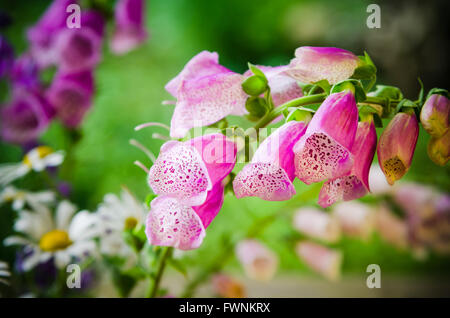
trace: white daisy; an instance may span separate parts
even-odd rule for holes
[[[18,211],[24,208],[25,204],[27,204],[32,207],[38,204],[49,204],[55,202],[55,193],[51,191],[29,192],[24,190],[20,190],[12,186],[7,186],[4,190],[0,192],[0,204],[6,202],[12,202],[12,208]]]
[[[82,211],[76,214],[76,207],[68,201],[61,201],[57,207],[54,219],[51,212],[45,205],[37,205],[33,211],[23,210],[19,212],[19,216],[13,228],[23,236],[12,236],[5,239],[5,245],[24,245],[24,252],[31,254],[23,261],[23,268],[26,272],[31,269],[39,263],[45,262],[54,257],[55,265],[59,268],[65,267],[74,258],[80,260],[90,255],[95,255],[96,244],[93,239],[98,234],[97,221],[96,216],[86,211]]]
[[[108,255],[113,255],[130,256],[131,250],[123,239],[122,234],[124,230],[136,228],[136,226],[143,225],[145,221],[146,210],[143,204],[137,201],[127,189],[123,189],[120,198],[114,194],[109,194],[105,195],[103,203],[100,204],[97,211],[102,228],[101,244],[101,253]]]
[[[11,275],[10,270],[9,272],[9,267],[7,263],[3,261],[0,261],[0,283],[4,284],[9,285],[8,279]]]
[[[22,177],[28,173],[32,170],[39,172],[43,170],[48,167],[58,166],[63,162],[64,158],[64,151],[55,151],[51,148],[47,146],[38,146],[29,151],[24,157],[22,161],[18,163],[6,163],[0,165],[0,186],[5,186],[17,179]]]

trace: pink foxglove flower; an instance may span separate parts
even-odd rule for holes
[[[212,277],[212,283],[214,292],[219,296],[225,298],[242,298],[246,297],[246,293],[245,288],[241,282],[234,278],[230,276],[223,274],[217,274]]]
[[[324,183],[319,195],[319,204],[323,207],[327,207],[338,201],[342,200],[347,201],[359,198],[369,192],[369,171],[375,153],[377,137],[375,127],[373,121],[368,122],[365,121],[359,122],[354,144],[351,151],[354,159],[354,165],[349,175],[330,180]]]
[[[305,83],[312,83],[327,79],[330,84],[334,84],[350,77],[359,64],[359,58],[351,52],[339,48],[329,47],[301,47],[296,49],[295,54],[295,58],[291,60],[289,67],[285,72],[286,74],[299,81]]]
[[[145,28],[145,0],[119,0],[116,5],[115,12],[115,24],[116,22],[115,30],[110,45],[112,51],[117,54],[125,54],[133,49],[147,39],[147,32]]]
[[[351,92],[341,92],[332,94],[324,101],[315,114],[308,126],[305,134],[294,147],[296,176],[305,183],[309,184],[329,179],[334,179],[346,175],[351,169],[353,165],[353,156],[350,151],[354,142],[358,124],[358,112],[355,99]]]
[[[211,134],[192,139],[186,142],[170,141],[164,144],[161,148],[159,156],[152,166],[148,175],[148,182],[150,186],[155,194],[173,197],[181,201],[186,205],[191,206],[200,205],[205,202],[207,194],[216,184],[221,183],[224,178],[231,172],[235,164],[237,149],[235,143],[229,140],[223,134]]]
[[[347,235],[357,237],[364,239],[368,239],[374,229],[375,223],[374,213],[372,209],[369,205],[363,204],[356,201],[350,202],[343,202],[336,205],[333,210],[333,214],[338,221],[343,231]]]
[[[6,39],[1,35],[0,36],[0,79],[9,74],[12,68],[14,61],[14,53],[13,49]]]
[[[449,129],[450,102],[448,98],[442,95],[436,94],[432,94],[426,101],[422,108],[420,116],[420,120],[424,128],[431,136],[436,137],[440,137],[444,135]]]
[[[26,91],[25,89],[15,90],[9,106],[6,107],[1,110],[1,133],[2,139],[10,143],[23,144],[34,141],[45,131],[53,114],[50,106],[45,98],[40,93],[33,91]]]
[[[47,92],[48,99],[55,111],[58,118],[68,127],[77,127],[81,122],[86,112],[91,106],[94,89],[94,80],[91,70],[74,73],[65,74],[63,73],[58,73],[55,77],[50,87]]]
[[[294,163],[294,156],[293,147],[306,131],[306,124],[302,122],[290,121],[279,128],[266,139],[261,144],[253,156],[252,161],[243,168],[236,177],[233,182],[233,187],[237,198],[252,196],[256,196],[265,200],[274,201],[288,200],[296,193],[292,182],[295,178]]]
[[[306,241],[297,243],[296,250],[298,256],[310,267],[315,271],[322,275],[329,280],[334,281],[338,280],[340,276],[342,260],[342,256],[341,252],[328,248],[316,243]]]
[[[44,68],[56,62],[55,42],[57,34],[66,27],[66,21],[70,13],[66,12],[67,7],[71,4],[77,3],[77,0],[54,0],[37,23],[27,31],[27,36],[31,46],[31,53],[33,57],[37,62],[40,68]]]
[[[245,102],[248,96],[246,95],[241,86],[244,76],[233,72],[218,64],[218,54],[214,53],[203,51],[192,58],[180,73],[166,85],[166,90],[177,98],[176,105],[171,122],[171,129],[170,134],[172,138],[182,138],[191,128],[206,126],[214,123],[229,115],[242,115],[246,113],[245,108]]]
[[[378,232],[382,239],[398,248],[405,249],[408,245],[408,228],[405,220],[402,219],[390,211],[387,206],[381,205],[377,211],[375,215],[375,225]]]
[[[98,13],[94,11],[87,11],[81,13],[81,28],[65,28],[58,33],[55,45],[56,55],[56,61],[62,71],[69,72],[75,72],[94,68],[101,58],[101,50],[103,31],[103,17]]]
[[[446,165],[450,158],[450,130],[448,130],[443,136],[439,137],[432,137],[429,141],[427,148],[428,155],[433,162],[437,164],[442,166]]]
[[[221,209],[224,197],[224,186],[219,182],[209,191],[204,203],[198,206],[190,206],[176,198],[164,195],[156,197],[151,203],[151,209],[148,215],[146,225],[146,234],[150,245],[167,246],[172,246],[178,249],[187,250],[198,248],[201,244],[206,234],[205,230]]]
[[[293,223],[294,228],[301,233],[305,234],[309,237],[332,243],[336,242],[340,239],[341,235],[341,230],[336,218],[333,216],[327,213],[312,207],[305,207],[297,211],[294,216]]]
[[[269,281],[273,277],[277,270],[278,266],[278,259],[276,254],[258,241],[253,239],[247,239],[238,243],[236,247],[236,255],[243,267],[247,275],[251,278],[261,281]]]
[[[385,129],[381,135],[380,138],[377,149],[378,160],[381,168],[386,177],[387,182],[392,185],[406,174],[411,164],[418,137],[419,131],[418,121],[413,113],[405,113],[401,112],[396,114]]]

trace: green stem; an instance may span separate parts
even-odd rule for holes
[[[146,297],[149,298],[154,298],[157,294],[162,277],[166,266],[167,261],[170,257],[172,253],[173,249],[173,247],[165,247],[160,257],[155,277],[154,278],[148,289]]]

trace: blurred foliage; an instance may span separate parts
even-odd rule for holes
[[[150,39],[145,45],[125,56],[113,56],[105,44],[103,60],[96,72],[97,92],[93,106],[81,128],[83,137],[72,153],[74,164],[60,176],[72,184],[74,189],[71,199],[82,208],[94,210],[107,192],[118,193],[121,185],[125,185],[143,201],[149,191],[144,173],[132,163],[137,160],[150,164],[145,155],[128,143],[134,137],[157,154],[163,141],[152,139],[152,132],[168,134],[158,126],[135,132],[133,127],[148,120],[169,124],[173,106],[162,106],[160,102],[171,98],[163,86],[177,74],[188,60],[201,50],[218,51],[222,64],[238,72],[246,71],[247,63],[276,65],[288,63],[297,47],[304,45],[342,47],[361,55],[369,38],[376,42],[383,30],[368,30],[365,24],[367,1],[321,1],[269,0],[247,1],[236,0],[220,1],[196,0],[151,0],[147,5]],[[300,202],[292,201],[287,208],[285,202],[267,202],[253,198],[239,200],[228,195],[222,210],[207,231],[207,236],[201,249],[186,253],[188,262],[210,262],[219,250],[223,237],[238,230],[244,233],[255,219],[278,212],[282,215],[264,231],[261,237],[266,244],[278,252],[283,269],[309,271],[296,257],[293,250],[290,212],[296,204],[315,204],[318,192],[316,187],[309,196]],[[369,243],[348,239],[343,242],[344,270],[364,274],[367,264],[374,263],[380,264],[384,271],[403,272],[411,271],[441,274],[450,270],[450,262],[434,256],[424,264],[414,260],[410,253],[398,251],[374,237]],[[433,59],[435,51],[423,57],[424,52],[407,52],[418,59],[409,59],[414,65],[398,63],[398,69],[383,61],[387,58],[385,49],[372,43],[368,50],[379,70],[379,78],[386,84],[398,85],[406,92],[418,93],[419,85],[402,86],[389,76],[410,67],[417,73],[404,76],[415,80],[420,75],[428,90],[438,79],[442,88],[448,88],[448,68],[435,69]],[[8,12],[12,18],[12,25],[2,31],[20,54],[27,46],[24,34],[26,28],[34,23],[50,1],[1,1],[0,10]],[[450,169],[435,166],[426,155],[426,145],[430,136],[421,130],[413,164],[405,179],[415,180],[436,186],[444,190],[450,190]],[[60,124],[54,122],[41,140],[57,149],[67,149],[69,142],[67,134]],[[13,212],[3,205],[0,212],[0,241],[11,233]],[[0,162],[13,162],[21,159],[21,150],[17,147],[0,143]],[[43,182],[35,174],[18,183],[24,187],[41,186]],[[0,247],[0,256],[12,258],[12,249]],[[300,195],[309,188],[296,180],[296,187]],[[421,70],[431,68],[432,72],[422,76]],[[431,8],[438,11],[441,1]],[[443,46],[445,60],[449,52]],[[415,65],[421,56],[421,65]],[[434,81],[426,81],[433,76]]]

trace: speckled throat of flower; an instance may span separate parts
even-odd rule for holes
[[[44,251],[53,252],[65,249],[73,243],[70,239],[68,234],[66,231],[60,230],[53,230],[49,232],[48,232],[42,236],[39,243],[39,247]]]
[[[39,159],[40,158],[41,159],[52,153],[53,153],[53,149],[47,146],[39,146],[32,150],[24,156],[23,163],[27,166],[31,168],[32,166],[32,161],[29,156],[33,156],[32,152],[36,152]]]
[[[395,181],[400,179],[406,172],[406,168],[402,160],[396,156],[392,158],[391,158],[385,162],[384,163],[383,165],[387,179],[387,180],[390,185],[394,184]]]

